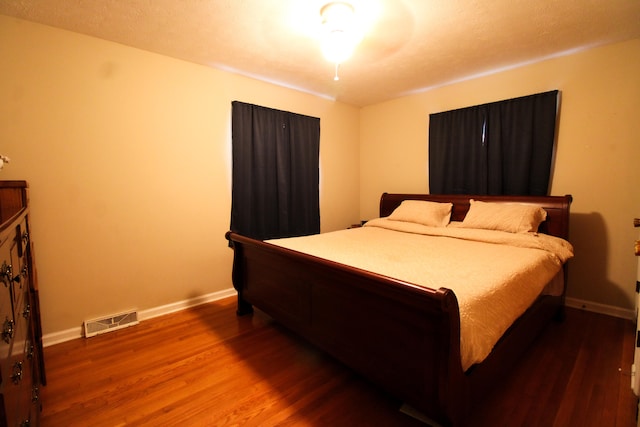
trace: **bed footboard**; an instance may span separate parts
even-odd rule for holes
[[[443,424],[455,424],[458,416],[465,414],[468,391],[460,360],[460,340],[458,303],[453,293],[446,289],[435,290],[422,288],[389,278],[276,246],[229,232],[227,236],[234,249],[233,283],[238,293],[238,314],[250,313],[254,305],[288,328],[292,330],[398,398],[422,411]]]

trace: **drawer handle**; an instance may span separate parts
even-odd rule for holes
[[[25,307],[22,314],[25,319],[28,319],[30,315],[30,305],[28,302],[25,306]]]
[[[14,335],[14,321],[7,318],[6,318],[3,326],[2,337],[5,343],[9,344]]]
[[[29,343],[28,348],[26,354],[26,358],[29,360],[33,360],[34,354],[34,348],[33,344]]]
[[[7,264],[5,260],[3,263],[1,267],[0,268],[0,280],[4,283],[5,287],[9,287],[10,284],[13,278],[12,264]]]
[[[22,362],[16,362],[13,367],[13,372],[11,376],[12,382],[16,385],[17,385],[21,382],[23,373],[23,366]]]

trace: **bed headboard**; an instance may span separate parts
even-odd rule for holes
[[[509,203],[517,203],[541,206],[547,213],[547,219],[539,227],[540,232],[563,238],[568,240],[569,232],[569,218],[572,195],[558,196],[512,196],[502,195],[498,196],[476,195],[441,195],[419,194],[405,194],[383,193],[380,202],[380,217],[385,217],[391,214],[396,207],[404,200],[421,200],[439,202],[453,202],[451,221],[463,221],[470,205],[469,200],[471,199],[488,202]]]

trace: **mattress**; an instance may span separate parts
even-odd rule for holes
[[[512,233],[500,231],[451,227],[431,227],[418,224],[380,218],[367,222],[364,227],[307,236],[270,240],[269,243],[432,289],[447,288],[454,292],[460,309],[460,340],[462,367],[465,371],[472,365],[483,361],[506,330],[536,299],[560,274],[563,264],[573,256],[573,247],[565,240],[539,233]],[[555,292],[562,292],[555,285]]]

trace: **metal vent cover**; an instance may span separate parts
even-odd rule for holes
[[[84,333],[86,338],[94,336],[103,333],[113,331],[135,325],[139,323],[137,311],[131,311],[129,312],[121,313],[101,318],[88,320],[84,321]]]

